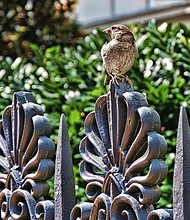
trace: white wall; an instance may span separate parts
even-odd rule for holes
[[[77,17],[81,23],[86,24],[95,20],[99,20],[111,17],[111,13],[110,6],[109,4],[110,0],[79,0],[78,6],[76,10],[76,13]]]
[[[151,0],[151,7],[155,7],[156,5],[156,7],[160,6],[164,6],[172,4],[178,4],[187,2],[187,0]]]
[[[146,5],[146,1],[144,0],[117,0],[115,1],[116,9],[116,13],[117,15],[121,14],[125,14],[135,12],[138,10],[142,10],[144,9]]]
[[[79,2],[75,13],[78,20],[80,22],[85,25],[89,23],[106,19],[111,18],[116,15],[116,16],[121,15],[125,15],[140,11],[146,9],[146,6],[147,0],[79,0]],[[178,4],[189,1],[187,0],[149,0],[150,4],[149,6],[153,8],[167,5],[172,4]],[[113,10],[111,10],[111,2],[114,2],[114,12],[113,14]]]

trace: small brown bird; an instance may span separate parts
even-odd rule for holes
[[[126,72],[130,70],[134,63],[135,59],[137,56],[137,49],[135,43],[135,39],[133,34],[129,28],[123,25],[119,24],[111,26],[111,27],[104,30],[103,30],[106,34],[110,35],[112,40],[110,42],[103,45],[101,50],[101,54],[103,61],[103,63],[107,72],[107,76],[104,83],[108,85],[110,80],[113,79],[113,81],[117,83],[117,79],[124,78],[131,84],[131,82],[128,77],[126,73]]]

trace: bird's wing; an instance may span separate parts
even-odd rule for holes
[[[102,47],[101,49],[101,53],[102,59],[105,55],[106,57],[107,51],[107,45],[109,44],[105,43]]]
[[[111,68],[110,70],[112,59],[113,53],[113,49],[111,45],[110,44],[110,43],[106,44],[103,45],[101,50],[101,54],[105,68],[108,73],[108,74],[112,72]]]
[[[119,54],[123,49],[117,41],[113,40],[111,41],[107,44],[104,44],[101,50],[101,55],[103,59],[104,63],[109,63],[110,59],[113,60],[115,55]]]

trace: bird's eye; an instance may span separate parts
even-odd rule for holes
[[[114,30],[117,28],[114,26],[112,26],[111,29]]]

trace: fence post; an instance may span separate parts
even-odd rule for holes
[[[174,172],[173,187],[174,185],[173,194],[174,199],[173,204],[173,208],[174,220],[186,220],[190,219],[190,210],[189,206],[190,196],[190,131],[189,124],[185,108],[183,107],[182,107],[180,112],[178,128],[177,140],[176,153]]]
[[[71,213],[71,219],[75,220],[79,219],[83,220],[92,219],[90,220],[100,219],[112,220],[130,219],[141,220],[172,219],[168,210],[161,210],[154,212],[153,204],[159,200],[161,194],[158,186],[165,178],[167,174],[167,167],[163,160],[167,150],[166,140],[159,134],[160,128],[160,118],[157,112],[149,107],[145,95],[138,92],[134,91],[130,84],[124,78],[115,83],[110,81],[108,93],[99,97],[95,104],[95,110],[88,115],[85,120],[85,133],[86,135],[80,144],[80,152],[83,159],[80,168],[80,173],[83,179],[88,182],[86,188],[86,194],[91,203],[85,203],[75,206]],[[144,172],[145,168],[149,171],[145,174]]]
[[[54,187],[54,191],[55,195],[54,198],[55,210],[54,214],[55,216],[55,220],[69,220],[70,216],[70,213],[75,204],[75,188],[73,172],[72,165],[72,159],[68,134],[66,119],[64,115],[62,115],[61,118],[59,128],[58,142],[56,154],[55,170]]]

